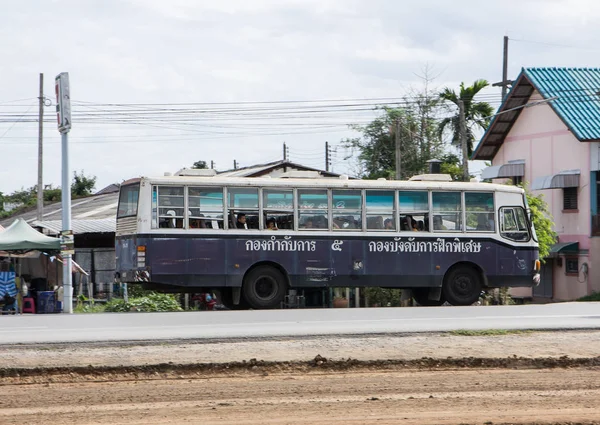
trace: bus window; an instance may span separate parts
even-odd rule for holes
[[[398,195],[399,199],[400,231],[429,231],[429,210],[428,191],[399,191]]]
[[[258,198],[258,189],[254,188],[228,188],[228,204],[229,226],[230,229],[239,229],[243,228],[248,229],[259,229]]]
[[[188,227],[194,229],[198,228],[207,229],[223,229],[223,192],[221,188],[210,188],[188,187]]]
[[[332,190],[332,199],[333,213],[332,217],[333,221],[333,230],[356,230],[360,231],[362,228],[362,195],[360,190]]]
[[[267,229],[267,222],[270,220],[274,220],[276,229],[294,230],[293,219],[293,211],[294,207],[293,198],[293,190],[289,189],[263,189],[263,206],[264,228]]]
[[[394,206],[394,191],[386,191],[366,190],[366,226],[367,230],[383,230],[392,231],[396,229],[396,224]]]
[[[328,197],[327,190],[300,189],[297,191],[298,195],[298,211],[299,227],[301,230],[308,229],[328,229]]]
[[[184,212],[184,188],[181,186],[155,186],[156,195],[158,200],[158,228],[183,228]]]
[[[462,219],[461,196],[461,192],[432,192],[432,199],[433,225],[433,230],[438,232],[443,231],[456,232],[462,230]]]
[[[140,188],[138,184],[133,185],[123,186],[120,191],[117,218],[121,218],[133,216],[137,215],[139,192]]]
[[[494,196],[493,192],[465,192],[466,226],[467,232],[494,232],[495,230]]]
[[[502,237],[513,241],[524,242],[529,241],[530,237],[529,233],[524,209],[521,207],[504,207],[500,209],[500,233]]]

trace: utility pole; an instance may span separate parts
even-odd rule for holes
[[[330,171],[330,162],[331,162],[330,158],[330,154],[329,145],[327,141],[325,143],[325,169],[326,171]]]
[[[211,164],[210,168],[213,169],[214,169],[214,162],[215,161],[211,160]]]
[[[43,216],[43,193],[44,189],[43,182],[43,121],[44,105],[43,82],[43,73],[40,73],[39,78],[39,105],[38,128],[38,171],[37,194],[37,220],[42,222]]]
[[[502,86],[502,100],[503,102],[506,95],[508,82],[507,83],[508,61],[508,36],[504,36],[503,53],[503,63]]]
[[[395,122],[395,151],[396,173],[395,177],[397,181],[402,179],[401,172],[401,161],[402,157],[401,148],[401,139],[400,135],[401,125],[400,118],[397,118]]]
[[[459,131],[460,143],[462,150],[462,159],[463,177],[463,181],[467,182],[469,181],[468,156],[467,137],[464,104],[462,100],[458,100],[459,112]]]
[[[234,163],[234,170],[237,170],[237,162],[234,158],[233,165]]]
[[[58,128],[61,135],[62,167],[61,201],[62,209],[61,255],[63,256],[63,312],[70,315],[73,311],[72,296],[72,254],[74,254],[74,238],[71,225],[71,193],[70,176],[68,134],[71,128],[71,112],[69,74],[65,72],[58,75],[55,79],[55,90],[57,98],[57,108]]]
[[[498,86],[502,87],[501,95],[502,97],[502,101],[504,101],[506,95],[508,90],[508,86],[514,82],[512,80],[508,80],[508,43],[509,39],[508,36],[504,36],[503,41],[503,59],[502,82],[497,82],[492,84],[493,87],[498,87]]]
[[[287,151],[286,144],[284,141],[283,146],[283,161],[287,161]]]

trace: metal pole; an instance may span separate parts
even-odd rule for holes
[[[62,188],[61,192],[62,204],[62,229],[66,231],[71,229],[71,197],[70,174],[69,162],[68,143],[68,132],[61,133],[62,153]],[[71,254],[65,254],[63,266],[63,308],[64,313],[72,313],[72,261]]]
[[[328,171],[329,171],[329,146],[327,140],[325,143],[325,170]]]
[[[39,106],[38,129],[38,171],[37,194],[37,220],[40,221],[43,219],[43,149],[43,118],[44,106],[43,83],[43,73],[40,73],[39,86]]]
[[[463,181],[467,182],[469,181],[468,156],[467,138],[466,129],[466,122],[465,117],[464,102],[461,100],[458,101],[459,111],[459,127],[460,143],[462,150],[462,159],[463,177]]]
[[[503,55],[503,63],[502,86],[502,101],[503,101],[506,95],[507,91],[507,87],[508,83],[507,79],[508,65],[508,40],[509,40],[508,36],[504,36]]]
[[[283,146],[283,161],[286,161],[287,159],[286,144],[284,141]]]
[[[402,157],[401,152],[401,148],[400,131],[401,127],[400,118],[397,118],[395,125],[395,151],[396,173],[396,180],[402,180],[401,173],[401,159]]]

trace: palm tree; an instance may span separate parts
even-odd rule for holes
[[[480,79],[474,82],[471,86],[465,87],[464,82],[460,84],[460,90],[458,94],[453,90],[447,87],[439,93],[440,99],[451,102],[458,106],[460,100],[462,100],[464,105],[467,139],[468,157],[472,155],[475,138],[473,131],[474,126],[486,130],[490,122],[490,118],[494,111],[491,105],[486,102],[475,102],[474,98],[478,92],[489,85],[488,80]],[[452,132],[452,143],[460,147],[460,142],[459,131],[460,127],[458,110],[455,116],[444,118],[439,124],[438,130],[440,138],[448,126]]]

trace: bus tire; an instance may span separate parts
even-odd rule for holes
[[[446,301],[442,295],[439,300],[432,300],[428,298],[430,289],[428,288],[412,288],[412,294],[413,298],[416,303],[421,306],[441,306]]]
[[[285,277],[280,271],[273,267],[267,266],[259,266],[249,272],[244,279],[242,290],[245,301],[249,304],[251,308],[258,309],[271,309],[280,307],[281,303],[284,299],[287,288],[287,283]]]
[[[443,296],[451,305],[460,306],[464,306],[471,305],[478,300],[482,290],[481,278],[478,272],[472,267],[465,265],[460,265],[451,269],[446,276],[442,289]]]

